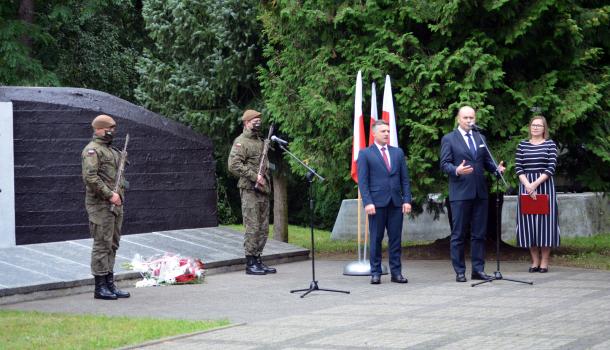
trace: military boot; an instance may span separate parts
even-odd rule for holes
[[[256,257],[251,255],[247,255],[249,256],[246,256],[247,261],[246,262],[246,274],[257,275],[264,275],[266,274],[265,270],[260,267],[257,263]]]
[[[97,299],[111,300],[115,300],[117,299],[117,295],[110,291],[107,286],[106,281],[106,276],[94,276],[95,281],[95,285],[94,298]]]
[[[265,271],[265,273],[276,273],[277,271],[276,269],[268,266],[262,262],[261,254],[256,257],[256,262],[259,268]]]
[[[117,298],[128,298],[130,297],[130,293],[118,289],[115,284],[114,281],[114,277],[112,272],[106,275],[106,283],[108,290],[115,294]]]

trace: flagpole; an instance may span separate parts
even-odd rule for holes
[[[365,218],[365,229],[364,238],[363,257],[364,255],[363,261],[365,262],[367,261],[366,254],[367,245],[369,233],[368,226],[369,226],[368,221],[368,214]]]
[[[362,232],[361,228],[362,222],[362,195],[358,189],[357,210],[357,238],[358,260],[348,263],[344,268],[343,275],[362,276],[370,276],[370,263],[366,258],[366,254],[368,238],[368,215],[365,213],[365,222],[364,245],[362,247]],[[366,147],[365,143],[363,119],[362,106],[362,84],[361,71],[358,71],[355,90],[353,143],[352,148],[352,156],[351,175],[355,182],[358,183],[357,172],[357,156],[359,151]],[[370,125],[373,126],[373,119],[378,120],[375,84],[372,84],[371,109],[371,118]],[[382,264],[382,274],[387,274],[388,268]],[[371,137],[369,144],[373,142]]]
[[[361,194],[359,190],[358,189],[357,214],[357,239],[358,243],[357,247],[358,251],[358,261],[362,261],[361,258],[361,224],[360,226],[361,218]]]

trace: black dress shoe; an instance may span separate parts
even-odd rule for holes
[[[380,281],[380,276],[378,275],[373,275],[371,278],[371,279],[370,283],[373,284],[378,284],[382,283]]]
[[[472,272],[471,277],[472,280],[488,280],[492,279],[492,276],[486,274],[482,271],[478,271],[480,272]]]
[[[539,272],[542,273],[547,273],[549,269],[547,268],[539,268]]]
[[[456,276],[456,282],[467,282],[467,280],[464,273],[458,273]]]
[[[408,283],[408,282],[407,278],[406,278],[401,275],[396,275],[398,276],[392,276],[391,278],[391,282],[398,283]]]
[[[540,271],[540,267],[536,266],[537,267],[530,267],[528,271],[529,273],[533,273],[538,272]]]

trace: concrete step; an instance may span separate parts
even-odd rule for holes
[[[90,272],[90,259],[92,239],[82,239],[70,241],[24,245],[0,249],[0,304],[59,295],[79,293],[89,289],[94,282]],[[243,234],[225,227],[176,230],[122,236],[115,264],[115,279],[123,286],[126,280],[140,279],[140,274],[123,268],[123,264],[131,261],[135,254],[139,254],[145,258],[158,254],[173,253],[186,257],[200,258],[204,263],[208,274],[239,270],[244,268],[245,259],[243,249]],[[282,242],[269,239],[266,245],[263,257],[267,263],[282,263],[309,259],[309,250]]]

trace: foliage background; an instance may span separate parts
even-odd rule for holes
[[[610,6],[606,1],[550,0],[527,1],[509,0],[377,0],[243,1],[129,0],[68,0],[58,1],[10,0],[0,3],[0,84],[11,85],[85,87],[109,92],[184,123],[214,139],[216,150],[220,221],[226,223],[239,221],[239,202],[234,179],[226,175],[226,158],[231,141],[241,131],[239,117],[243,108],[258,108],[280,128],[280,134],[291,141],[291,150],[315,168],[328,180],[315,185],[317,226],[331,228],[342,199],[356,197],[357,190],[349,175],[355,72],[362,70],[365,83],[365,100],[370,101],[370,83],[376,81],[380,98],[385,74],[391,75],[399,133],[399,144],[407,154],[414,194],[420,211],[428,193],[446,193],[446,180],[437,167],[441,137],[455,126],[454,116],[459,105],[470,104],[475,108],[492,150],[508,164],[508,175],[513,173],[515,146],[526,136],[532,107],[538,106],[550,122],[552,138],[559,144],[561,153],[557,181],[563,190],[609,191],[610,183],[610,87]],[[305,223],[303,170],[289,159],[292,170],[289,186],[291,223]],[[35,22],[29,25],[20,19],[18,8],[27,1],[35,4]],[[507,176],[511,184],[516,186],[517,177]]]

